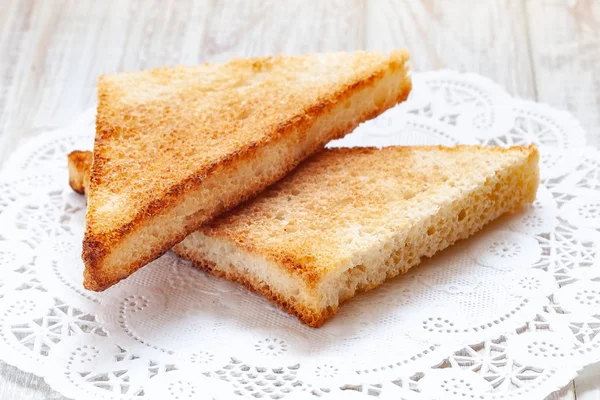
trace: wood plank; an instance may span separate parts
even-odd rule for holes
[[[10,150],[21,140],[46,130],[48,126],[61,126],[95,103],[95,86],[98,75],[110,72],[150,68],[158,66],[225,60],[234,56],[248,56],[270,54],[288,54],[315,51],[351,50],[361,46],[363,4],[361,0],[323,2],[318,0],[305,1],[299,0],[282,2],[271,0],[259,3],[240,0],[222,2],[210,1],[145,0],[105,1],[52,0],[41,2],[33,0],[10,0],[0,18],[10,28],[0,31],[0,52],[5,55],[0,66],[0,76],[3,82],[0,92],[0,167]]]
[[[455,2],[440,0],[384,0],[368,3],[366,35],[366,47],[370,49],[389,49],[406,45],[411,51],[414,71],[423,71],[446,68],[478,73],[488,77],[502,85],[511,94],[534,99],[535,89],[527,41],[527,34],[526,18],[523,11],[523,3],[519,0],[490,1],[466,0]]]
[[[265,2],[239,1],[234,7],[228,2],[224,4],[220,3],[213,9],[213,14],[206,27],[202,44],[204,56],[211,60],[219,61],[235,56],[291,54],[321,51],[336,51],[353,50],[360,47],[362,40],[362,13],[363,5],[361,0],[342,1],[338,0],[325,2],[316,0],[306,1],[298,0],[282,2],[275,0],[263,1]],[[224,25],[229,30],[223,31]]]
[[[588,143],[600,147],[600,0],[590,0],[565,1],[559,0],[534,0],[527,3],[527,12],[529,24],[531,46],[538,100],[572,112],[588,132]]]
[[[3,362],[0,362],[0,399],[17,399],[40,400],[62,400],[66,398],[54,390],[41,378],[29,373],[24,372]]]
[[[577,398],[575,390],[574,382],[570,382],[568,385],[560,390],[553,393],[544,400],[576,400]]]
[[[578,376],[575,380],[575,384],[576,400],[600,400],[600,363],[597,363],[585,368]]]
[[[34,68],[29,61],[33,56],[35,43],[30,32],[30,26],[39,20],[39,14],[45,12],[43,4],[35,7],[32,1],[12,1],[4,5],[0,14],[0,22],[4,28],[0,32],[0,54],[4,54],[0,59],[0,166],[8,151],[9,145],[1,140],[8,136],[4,133],[11,128],[12,117],[16,111],[20,96],[21,82],[24,81],[29,69]]]
[[[558,391],[554,392],[545,399],[546,400],[576,400],[574,385],[572,381],[570,384]]]

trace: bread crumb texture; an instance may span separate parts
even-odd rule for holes
[[[340,304],[360,291],[369,290],[416,265],[421,260],[474,233],[487,223],[505,213],[516,210],[534,201],[539,181],[538,162],[539,156],[536,147],[493,148],[476,146],[434,147],[416,147],[360,148],[327,150],[312,157],[284,179],[259,195],[254,201],[247,203],[209,223],[177,245],[173,250],[208,272],[237,281],[266,296],[310,326],[318,327],[335,314]]]
[[[405,51],[395,51],[388,55],[368,52],[319,54],[301,56],[237,59],[218,65],[184,66],[102,76],[98,83],[99,102],[83,251],[85,267],[84,284],[88,289],[103,290],[162,254],[206,221],[246,200],[281,178],[305,158],[319,150],[329,141],[343,136],[365,120],[374,117],[407,97],[411,87],[407,64],[408,56]]]
[[[78,193],[84,194],[89,186],[89,180],[92,161],[92,153],[88,151],[80,151],[76,150],[68,154],[68,161],[69,183],[72,189]]]

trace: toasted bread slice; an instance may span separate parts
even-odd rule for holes
[[[244,59],[235,59],[225,64],[157,69],[150,71],[102,76],[98,83],[99,101],[85,235],[83,243],[84,285],[87,289],[100,291],[119,281],[162,254],[206,221],[246,200],[281,178],[307,156],[323,148],[326,143],[351,131],[360,123],[375,116],[406,98],[411,87],[407,64],[408,56],[405,51],[394,51],[389,56],[366,52]]]
[[[88,151],[72,151],[68,156],[68,161],[69,183],[73,190],[80,194],[85,194],[86,189],[89,188],[89,180],[93,154]]]
[[[538,152],[534,146],[509,148],[469,146],[445,147],[407,147],[330,149],[313,156],[280,182],[270,187],[253,200],[203,226],[174,247],[175,252],[209,273],[240,283],[270,299],[309,326],[318,327],[335,314],[342,302],[354,296],[357,291],[369,290],[416,265],[421,260],[472,234],[503,213],[513,211],[534,200],[539,181]]]

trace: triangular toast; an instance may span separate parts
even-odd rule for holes
[[[175,252],[209,273],[240,283],[270,299],[308,325],[318,327],[335,314],[342,302],[354,296],[356,292],[375,288],[387,279],[407,271],[421,260],[474,233],[504,213],[516,210],[534,200],[539,181],[538,152],[534,146],[509,148],[468,146],[447,147],[418,146],[408,147],[330,149],[313,156],[290,174],[249,202],[201,227],[173,248]]]
[[[361,122],[374,117],[407,97],[411,87],[407,64],[408,54],[403,51],[395,51],[388,55],[365,52],[236,59],[224,64],[166,68],[149,71],[102,76],[97,84],[99,101],[83,251],[85,287],[91,290],[104,290],[162,254],[202,224],[254,195],[281,178],[305,158],[324,147],[326,143],[351,131]]]

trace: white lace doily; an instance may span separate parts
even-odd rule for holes
[[[100,294],[82,289],[81,241],[84,227],[85,199],[71,191],[67,184],[66,152],[91,147],[94,130],[94,111],[89,112],[68,128],[39,136],[13,154],[0,181],[0,359],[44,378],[53,388],[68,397],[92,399],[139,399],[236,398],[235,394],[257,399],[304,398],[311,394],[332,398],[377,396],[382,399],[540,399],[567,384],[583,366],[600,360],[600,152],[585,146],[585,133],[570,115],[547,106],[513,98],[494,83],[479,76],[445,71],[414,75],[414,91],[408,101],[358,128],[354,133],[333,145],[368,145],[480,143],[494,145],[537,143],[540,147],[543,183],[532,209],[500,219],[469,240],[465,240],[379,288],[345,303],[338,315],[320,329],[309,329],[262,298],[228,282],[205,275],[169,253],[114,287]]]

